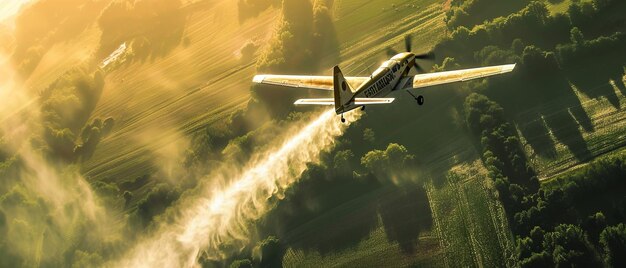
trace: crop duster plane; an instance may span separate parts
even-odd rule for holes
[[[339,67],[335,66],[333,70],[333,76],[270,75],[256,75],[253,79],[253,83],[299,88],[333,91],[335,98],[321,98],[299,99],[293,104],[298,105],[321,105],[334,106],[336,113],[341,116],[341,121],[346,122],[342,114],[359,107],[364,109],[366,105],[383,104],[393,103],[394,98],[385,97],[392,92],[405,89],[421,106],[424,102],[424,97],[414,95],[411,90],[438,85],[471,80],[511,72],[516,64],[512,64],[432,73],[424,73],[422,68],[418,65],[417,60],[434,60],[434,53],[416,54],[409,52],[398,53],[388,48],[388,54],[395,55],[386,61],[368,77],[344,77]],[[411,40],[409,35],[405,39],[406,50],[410,51]],[[414,68],[421,74],[409,75],[410,68]]]

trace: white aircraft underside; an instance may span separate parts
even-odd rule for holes
[[[296,101],[294,105],[334,105],[337,114],[341,114],[350,110],[372,104],[385,104],[392,103],[394,99],[384,97],[393,91],[400,90],[411,90],[438,85],[471,80],[511,72],[516,64],[511,64],[442,72],[408,75],[410,69],[416,65],[416,54],[405,52],[396,55],[384,63],[369,77],[344,77],[338,66],[334,67],[333,76],[272,75],[257,75],[253,78],[253,82],[259,84],[274,85],[288,87],[334,91],[334,98],[301,99]],[[421,106],[423,102],[423,96],[416,97],[409,91],[416,99]]]

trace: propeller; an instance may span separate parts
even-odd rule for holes
[[[415,55],[414,64],[414,66],[417,72],[420,73],[425,73],[426,71],[418,64],[418,60],[426,61],[430,61],[430,62],[434,61],[435,57],[434,53],[432,51],[430,52],[424,53]]]
[[[396,56],[394,55],[398,54],[398,52],[392,48],[391,47],[387,47],[386,52],[389,57]]]
[[[435,58],[435,56],[433,52],[426,52],[428,53],[419,54],[415,55],[416,60],[417,59],[433,61]]]
[[[405,40],[404,38],[405,44],[405,48],[406,50],[404,51],[409,52],[411,51],[412,43],[412,35],[408,34],[406,35],[405,36]]]
[[[415,69],[419,73],[425,73],[426,71],[418,64],[418,60],[427,61],[434,61],[435,57],[435,55],[432,51],[427,53],[417,54],[415,55],[414,64]],[[408,34],[404,36],[405,50],[407,52],[411,52],[412,46],[412,35]],[[391,47],[387,47],[386,52],[386,54],[390,57],[397,55],[399,53]]]

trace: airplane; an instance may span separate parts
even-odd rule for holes
[[[459,70],[430,73],[423,73],[422,68],[417,64],[417,59],[434,59],[434,53],[416,54],[409,52],[402,52],[395,55],[385,62],[368,77],[345,77],[338,66],[333,67],[333,76],[276,75],[261,74],[253,77],[253,83],[258,84],[273,85],[296,88],[314,89],[328,91],[333,91],[333,98],[322,98],[300,99],[296,101],[294,105],[311,105],[334,106],[336,114],[341,116],[341,121],[346,122],[342,114],[357,108],[365,109],[365,105],[386,104],[392,103],[394,98],[385,97],[394,91],[405,90],[417,101],[418,105],[424,105],[424,99],[423,95],[415,96],[410,90],[451,83],[459,82],[512,72],[516,64],[510,64]],[[411,38],[405,37],[406,51],[410,51]],[[414,67],[420,74],[409,76],[409,72]]]

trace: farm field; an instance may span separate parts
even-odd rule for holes
[[[311,267],[315,266],[336,267],[355,267],[386,266],[390,265],[404,267],[410,266],[431,267],[439,267],[443,265],[442,258],[442,254],[437,237],[425,232],[419,237],[417,253],[413,254],[403,254],[401,249],[397,243],[389,242],[384,230],[381,226],[370,233],[369,237],[361,242],[355,247],[350,249],[334,252],[326,255],[322,255],[318,252],[307,252],[300,250],[288,249],[283,259],[283,265],[286,267]]]
[[[569,170],[577,165],[585,162],[593,158],[621,148],[625,146],[624,139],[624,133],[626,133],[626,117],[623,110],[626,103],[626,97],[622,92],[615,88],[615,95],[619,101],[619,106],[617,107],[612,104],[605,98],[591,98],[576,90],[576,95],[579,99],[583,108],[590,119],[594,129],[588,132],[581,127],[578,128],[587,145],[579,150],[588,150],[589,159],[579,159],[572,153],[570,149],[551,135],[551,139],[555,141],[557,153],[555,157],[544,157],[535,154],[530,146],[525,146],[527,155],[529,155],[533,166],[540,174],[541,179],[547,179]],[[564,113],[567,114],[572,112],[569,109],[559,110],[552,109],[546,116],[552,116]],[[612,87],[608,82],[604,85],[598,87]],[[546,124],[540,117],[541,123]],[[517,116],[523,117],[523,113]],[[528,111],[529,114],[534,111]],[[572,132],[572,136],[576,135]]]
[[[104,93],[92,117],[112,116],[119,122],[114,133],[102,141],[94,156],[83,164],[84,173],[93,179],[112,181],[133,179],[144,174],[154,168],[151,161],[161,148],[168,144],[184,143],[185,136],[205,125],[217,122],[226,118],[235,110],[244,107],[249,97],[250,81],[255,72],[254,64],[247,59],[240,59],[237,55],[240,48],[249,40],[265,40],[270,36],[278,11],[274,10],[267,11],[254,20],[249,20],[239,26],[236,3],[232,1],[217,1],[208,9],[195,12],[189,17],[184,35],[189,39],[189,45],[176,48],[166,56],[149,59],[145,62],[131,62],[111,71],[107,76]],[[214,21],[220,21],[221,26],[206,28]],[[141,133],[160,133],[155,136]],[[157,127],[161,131],[153,132]]]
[[[514,250],[514,242],[503,207],[497,199],[495,189],[491,180],[487,175],[487,171],[479,160],[473,163],[459,165],[450,170],[446,177],[442,178],[443,182],[427,183],[427,190],[433,215],[434,232],[437,236],[443,250],[442,261],[447,267],[490,266],[499,266],[505,263]]]

